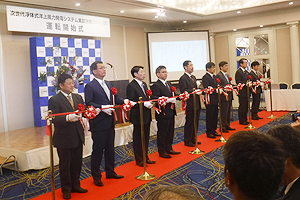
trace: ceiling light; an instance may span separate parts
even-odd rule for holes
[[[240,14],[241,12],[242,11],[237,11],[237,14]]]
[[[80,3],[77,3],[74,5],[79,6],[80,6]]]
[[[126,11],[122,10],[121,9],[120,13],[124,13]]]
[[[237,31],[237,29],[233,29],[233,31]]]
[[[260,25],[260,27],[263,27],[263,25]]]
[[[184,22],[183,20],[183,23],[187,23],[186,19]]]
[[[293,3],[294,2],[289,2],[289,5],[292,5]]]

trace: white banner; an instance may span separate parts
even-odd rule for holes
[[[87,36],[106,37],[110,37],[110,23],[109,18],[98,17],[86,15],[77,14],[62,12],[46,10],[12,6],[6,6],[7,17],[8,31],[32,32],[54,34],[59,34]]]

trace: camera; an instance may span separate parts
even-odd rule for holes
[[[292,121],[297,121],[297,117],[300,117],[300,113],[293,113],[292,115],[291,113]]]

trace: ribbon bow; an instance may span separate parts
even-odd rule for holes
[[[186,105],[185,101],[189,99],[189,93],[186,91],[181,94],[179,96],[182,101],[182,110],[184,110],[186,114]]]
[[[115,96],[117,93],[117,89],[114,87],[111,88],[111,89],[113,100],[113,104],[115,107]],[[115,121],[119,120],[117,119],[117,115],[115,111],[113,109],[114,117]]]
[[[210,94],[213,94],[214,90],[213,87],[209,86],[207,87],[209,88],[205,89],[205,94],[206,92],[205,97],[206,101],[206,105],[210,104]]]
[[[127,113],[127,111],[130,111],[132,106],[131,105],[130,101],[127,99],[125,99],[124,102],[121,107],[120,112],[120,120],[121,118],[125,124],[126,120],[128,120]],[[119,123],[121,123],[121,120],[120,121]],[[121,116],[122,114],[122,118]]]

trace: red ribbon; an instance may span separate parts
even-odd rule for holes
[[[185,101],[189,99],[189,93],[186,91],[181,94],[179,96],[182,101],[182,110],[185,111],[185,115],[186,113],[186,105]]]
[[[205,89],[205,90],[206,95],[205,93],[206,100],[206,105],[210,104],[210,94],[213,94],[214,88],[210,86],[209,85],[207,89]]]

